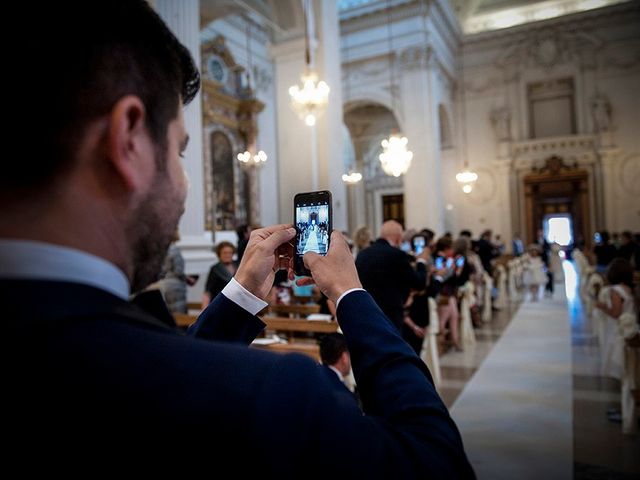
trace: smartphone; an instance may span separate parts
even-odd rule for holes
[[[435,266],[437,270],[439,270],[443,269],[444,263],[444,258],[442,257],[436,257],[435,262]]]
[[[460,257],[456,259],[456,266],[459,268],[463,267],[465,262],[465,258],[464,257]]]
[[[453,266],[453,258],[449,257],[446,261],[446,265],[447,269],[451,269]]]
[[[311,276],[310,271],[304,266],[303,257],[304,253],[312,251],[324,256],[328,252],[330,237],[333,228],[332,215],[332,196],[330,191],[325,190],[295,194],[294,199],[294,225],[296,229],[294,264],[294,270],[297,276]]]
[[[425,246],[425,237],[420,236],[416,236],[413,241],[414,245],[414,251],[416,255],[420,255],[423,251]]]
[[[594,235],[594,239],[595,243],[601,243],[601,237],[600,233],[596,232]]]

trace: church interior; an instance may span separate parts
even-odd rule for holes
[[[349,237],[355,255],[369,245],[359,243],[358,232],[367,231],[370,241],[382,236],[385,222],[395,219],[405,231],[398,247],[415,253],[415,237],[431,231],[431,250],[448,233],[455,241],[465,229],[474,247],[486,239],[496,252],[482,276],[458,289],[461,348],[449,348],[436,320],[440,307],[433,304],[420,351],[457,426],[478,478],[628,479],[640,476],[640,440],[638,433],[640,349],[621,337],[621,329],[596,306],[607,283],[606,266],[594,253],[605,243],[621,252],[631,243],[628,259],[634,270],[636,328],[638,314],[640,205],[640,1],[634,0],[156,0],[150,2],[199,64],[203,88],[184,113],[190,140],[183,160],[190,187],[176,242],[188,279],[188,313],[175,317],[186,324],[197,314],[211,267],[221,260],[215,247],[227,241],[234,252],[242,242],[240,231],[294,221],[294,196],[300,192],[331,191],[331,226]],[[270,301],[274,342],[257,346],[280,352],[295,351],[317,356],[317,335],[340,329],[310,304],[295,302],[307,294],[285,281]],[[550,293],[532,293],[527,289],[528,261],[542,253],[555,257]],[[531,245],[543,245],[544,252],[531,253]]]

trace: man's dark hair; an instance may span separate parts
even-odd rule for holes
[[[452,248],[453,242],[451,238],[449,237],[443,236],[437,241],[436,246],[436,252],[444,251],[450,248]]]
[[[331,333],[322,337],[320,344],[320,355],[322,364],[327,365],[331,365],[335,364],[343,353],[348,350],[346,340],[343,334],[337,333]]]
[[[10,164],[10,174],[1,175],[0,192],[36,190],[73,166],[78,148],[89,125],[109,112],[119,99],[127,95],[139,96],[145,107],[147,128],[154,142],[160,170],[164,168],[167,126],[177,115],[180,98],[185,105],[194,98],[200,87],[200,76],[189,51],[181,44],[153,9],[143,0],[110,0],[97,5],[92,2],[73,0],[61,2],[45,2],[38,5],[37,12],[29,12],[33,7],[24,2],[17,8],[23,11],[16,18],[30,19],[29,34],[17,54],[16,63],[18,67],[15,78],[24,94],[11,99],[15,113],[12,117],[18,132],[28,134],[28,149],[23,148]]]
[[[459,234],[460,237],[468,237],[470,240],[472,237],[472,232],[469,230],[468,230],[464,229],[466,230],[461,230]]]
[[[630,262],[622,258],[616,258],[608,265],[606,273],[607,280],[610,285],[623,284],[628,286],[633,289],[633,268]]]
[[[427,244],[431,243],[435,236],[435,232],[432,230],[427,228],[423,228],[419,233],[421,235],[425,237],[426,241]]]
[[[244,238],[244,236],[249,230],[249,225],[247,224],[240,224],[236,229],[236,233],[238,237],[239,240]]]

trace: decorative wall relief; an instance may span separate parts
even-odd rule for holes
[[[594,126],[594,133],[599,133],[611,131],[612,108],[607,98],[601,94],[597,94],[590,100],[590,108]]]
[[[569,30],[559,27],[554,28],[544,28],[530,32],[526,35],[519,36],[512,38],[508,46],[504,49],[496,60],[496,65],[505,70],[513,70],[514,65],[519,68],[530,67],[537,67],[550,70],[563,63],[576,61],[585,68],[595,67],[597,52],[602,48],[603,42],[587,31],[579,29]]]
[[[618,175],[619,182],[625,195],[629,195],[632,200],[634,197],[637,205],[637,199],[640,198],[640,153],[636,153],[627,156],[620,163]]]
[[[412,46],[403,50],[400,54],[399,60],[401,68],[408,70],[424,68],[434,65],[436,60],[434,49],[429,45],[420,45],[416,46]]]
[[[504,107],[496,107],[491,110],[490,115],[490,120],[498,141],[502,142],[511,140],[511,132],[510,127],[511,117],[511,113],[508,108],[503,106]]]

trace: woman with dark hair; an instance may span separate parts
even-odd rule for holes
[[[218,295],[231,279],[235,275],[238,265],[233,259],[236,249],[232,243],[227,241],[222,241],[215,247],[215,251],[218,258],[219,262],[213,265],[209,272],[203,296],[202,305],[203,309]]]

